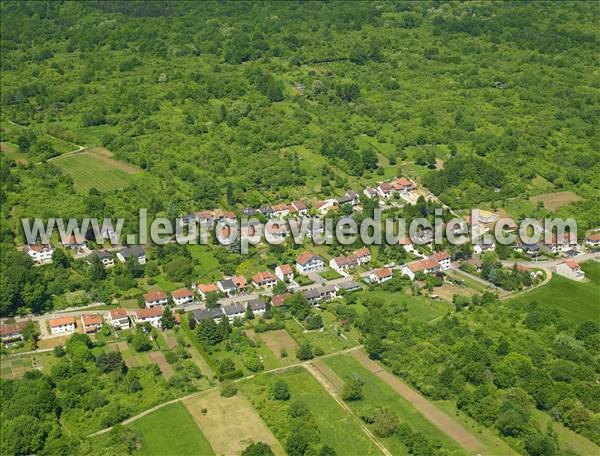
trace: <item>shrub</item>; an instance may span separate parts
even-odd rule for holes
[[[287,383],[283,380],[279,379],[274,383],[273,388],[273,399],[281,401],[285,401],[289,400],[290,396],[289,389]]]
[[[231,397],[236,395],[238,390],[236,386],[232,383],[227,382],[229,383],[225,383],[221,386],[220,391],[221,396],[226,397]]]

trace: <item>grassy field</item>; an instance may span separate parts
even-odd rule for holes
[[[323,359],[322,362],[332,370],[337,376],[343,380],[355,377],[359,377],[364,383],[363,388],[364,400],[347,402],[356,415],[360,416],[378,407],[386,407],[395,411],[401,421],[409,424],[413,430],[422,432],[427,438],[437,441],[446,448],[454,450],[460,450],[459,446],[448,436],[433,425],[426,419],[407,401],[394,391],[391,387],[371,373],[352,357],[348,355],[342,355]],[[407,449],[396,435],[388,438],[381,439],[382,443],[395,455],[408,454]]]
[[[579,201],[583,201],[583,198],[571,191],[566,191],[562,192],[546,193],[534,196],[528,199],[535,204],[541,202],[544,204],[544,208],[548,210],[553,211],[565,205],[570,203]]]
[[[360,298],[375,297],[380,298],[387,304],[395,304],[406,305],[407,310],[406,315],[415,320],[422,322],[430,321],[448,313],[452,307],[450,303],[440,300],[435,300],[422,296],[411,296],[401,293],[397,293],[380,290],[374,290],[370,291],[364,291],[360,293]]]
[[[209,283],[213,281],[221,279],[222,275],[220,271],[220,266],[218,261],[212,253],[209,246],[203,245],[195,244],[188,246],[195,264],[194,267],[194,272],[197,276],[197,280],[201,283]]]
[[[101,191],[105,191],[127,187],[131,183],[133,175],[139,172],[137,168],[115,160],[101,154],[90,152],[82,152],[57,158],[51,162],[58,167],[73,179],[75,189],[80,192],[86,192],[91,188],[95,188]]]
[[[281,445],[245,397],[240,394],[229,398],[222,397],[218,391],[212,391],[205,395],[200,395],[185,400],[184,404],[187,409],[212,446],[215,452],[220,455],[231,455],[240,454],[250,443],[262,441],[268,444],[276,455],[284,455]],[[193,454],[191,453],[179,453],[183,454]]]
[[[192,416],[183,404],[177,402],[166,406],[154,412],[135,421],[128,426],[136,432],[142,446],[135,454],[152,456],[183,455],[199,454],[204,455],[211,455],[215,454],[208,441],[196,424]]]
[[[260,375],[249,381],[242,382],[240,386],[245,395],[250,398],[253,405],[265,420],[278,439],[283,442],[287,437],[287,430],[282,422],[286,419],[288,403],[278,401],[273,401],[270,397],[271,386],[275,380],[281,379],[287,382],[291,396],[291,401],[300,401],[307,406],[314,418],[320,433],[321,443],[330,446],[340,455],[372,455],[379,454],[378,450],[362,431],[352,417],[346,413],[309,373],[302,367],[288,369],[283,372],[275,374]]]
[[[528,303],[536,300],[541,305],[558,309],[574,325],[586,320],[598,320],[600,316],[600,306],[598,305],[600,293],[600,263],[594,262],[588,262],[581,265],[586,274],[586,282],[577,282],[554,274],[549,284],[538,288],[511,301],[515,303]]]
[[[600,447],[596,445],[591,441],[567,428],[554,420],[548,414],[538,410],[533,410],[533,420],[539,429],[546,429],[550,423],[554,432],[555,432],[561,447],[569,449],[579,455],[585,456],[590,455],[596,455],[600,454]]]

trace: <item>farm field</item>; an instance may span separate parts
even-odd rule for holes
[[[211,455],[215,454],[208,441],[196,424],[191,414],[182,403],[178,402],[161,408],[127,425],[135,431],[140,441],[142,447],[134,453],[144,456],[173,456],[197,454],[204,455]]]
[[[279,373],[271,373],[257,376],[250,380],[239,383],[240,389],[246,395],[280,441],[285,442],[289,434],[289,430],[285,425],[287,414],[288,402],[295,401],[305,404],[313,416],[320,435],[320,443],[332,447],[338,455],[375,455],[380,453],[377,447],[371,442],[351,416],[346,413],[339,405],[303,367],[295,367]],[[271,399],[271,386],[278,379],[284,380],[288,385],[291,397],[289,401],[275,401]]]
[[[367,369],[351,355],[342,355],[322,359],[313,364],[329,379],[333,375],[332,383],[336,385],[339,393],[344,382],[349,379],[358,377],[364,382],[363,387],[364,399],[357,401],[350,401],[346,403],[358,417],[380,407],[386,407],[393,410],[402,422],[409,424],[414,431],[420,431],[428,438],[439,443],[445,448],[456,451],[460,449],[459,445],[446,434],[430,422],[408,401],[401,396],[385,382]],[[384,445],[394,454],[408,454],[408,450],[397,436],[380,439]],[[320,364],[324,364],[327,369],[322,369]],[[492,449],[488,448],[486,454]]]
[[[578,282],[553,274],[550,283],[509,301],[515,303],[523,304],[536,301],[541,305],[557,308],[574,326],[586,320],[598,320],[600,316],[600,305],[599,301],[600,291],[600,262],[587,262],[580,265],[586,274],[586,282]]]
[[[77,153],[55,158],[52,162],[73,179],[75,189],[79,192],[86,192],[91,188],[95,188],[101,191],[126,188],[132,181],[132,176],[140,172],[138,169],[132,166],[112,159],[103,154],[88,151]]]
[[[298,346],[295,340],[289,335],[287,331],[282,329],[281,330],[268,331],[257,335],[277,359],[282,360],[295,360],[295,352]],[[282,357],[282,350],[288,353],[287,358]]]
[[[546,210],[554,211],[563,206],[570,203],[574,202],[583,201],[583,198],[571,191],[560,192],[546,193],[530,197],[529,200],[535,204],[542,202]]]
[[[218,391],[211,391],[209,393],[184,400],[183,403],[212,446],[216,454],[230,455],[238,454],[251,443],[261,441],[267,443],[276,455],[284,455],[281,445],[253,408],[248,400],[240,394],[229,398],[222,397]]]
[[[422,322],[427,322],[435,319],[448,313],[452,307],[450,303],[440,300],[434,300],[424,296],[411,296],[401,293],[397,293],[380,290],[373,290],[360,292],[360,298],[373,297],[381,299],[387,304],[394,304],[406,306],[406,315],[415,320]]]

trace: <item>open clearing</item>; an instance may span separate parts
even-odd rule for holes
[[[548,210],[553,211],[565,205],[570,203],[579,201],[583,201],[583,198],[571,191],[565,191],[563,192],[547,193],[533,196],[528,199],[534,203],[543,202],[544,208]]]
[[[189,412],[181,403],[177,402],[166,406],[128,425],[134,430],[140,439],[141,447],[136,454],[158,456],[172,456],[199,454],[197,455],[215,455],[214,451],[196,424]]]
[[[52,162],[73,179],[75,188],[78,192],[86,192],[91,188],[95,188],[101,191],[105,191],[127,187],[131,182],[131,177],[141,171],[130,165],[114,160],[103,153],[102,154],[89,151],[80,152],[55,158]]]
[[[472,434],[456,421],[444,413],[419,393],[408,386],[398,378],[370,359],[364,350],[357,350],[352,352],[352,356],[356,359],[367,369],[390,386],[407,401],[430,422],[449,436],[463,448],[472,454],[484,452],[485,447],[479,439]]]
[[[285,454],[281,445],[252,407],[248,400],[239,393],[231,398],[222,397],[218,391],[213,391],[208,394],[187,399],[182,401],[218,455],[238,455],[251,443],[260,441],[268,444],[276,455],[281,455]],[[205,414],[201,412],[203,408],[207,410]]]
[[[598,321],[600,317],[600,263],[592,261],[580,264],[589,280],[585,282],[578,282],[553,274],[549,284],[535,289],[510,301],[517,303],[527,303],[536,301],[541,305],[558,309],[565,318],[574,326],[586,320]]]
[[[287,331],[282,329],[283,330],[277,330],[260,333],[260,337],[275,356],[280,359],[284,357],[281,356],[282,347],[286,349],[288,356],[293,356],[298,346],[294,339],[289,335]]]
[[[174,374],[173,368],[169,365],[163,353],[161,352],[149,352],[148,355],[149,362],[156,363],[159,367],[162,373],[167,379],[171,378]]]

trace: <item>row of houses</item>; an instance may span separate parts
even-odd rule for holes
[[[330,267],[338,272],[341,272],[349,270],[370,262],[371,260],[371,255],[370,250],[366,247],[355,250],[351,255],[345,256],[340,256],[332,258],[329,263]]]
[[[167,305],[169,301],[167,293],[160,290],[144,293],[143,298],[146,309],[150,309],[156,307],[162,307]],[[175,306],[181,306],[195,302],[195,296],[193,292],[186,288],[182,288],[171,292],[171,298]]]
[[[267,304],[262,299],[256,298],[243,303],[236,303],[220,307],[201,309],[199,309],[192,311],[193,318],[198,322],[210,319],[217,321],[221,320],[225,316],[229,321],[233,321],[236,318],[243,318],[248,307],[250,308],[255,315],[262,315],[266,312]]]
[[[364,189],[363,194],[369,198],[382,198],[387,199],[392,198],[395,194],[405,195],[417,189],[417,187],[415,183],[408,179],[403,177],[399,177],[390,181],[381,182],[375,187],[368,187]]]
[[[50,244],[30,244],[25,246],[23,251],[30,256],[33,262],[39,264],[47,264],[52,262],[52,257],[55,251],[55,247]],[[131,246],[129,247],[125,247],[115,253],[117,258],[121,263],[126,263],[130,257],[134,258],[140,264],[146,264],[146,258],[144,250],[141,246]],[[115,265],[113,253],[106,250],[97,250],[91,254],[99,257],[104,267],[109,268]],[[90,262],[91,256],[88,257],[88,262]],[[74,235],[72,237],[77,239]]]

